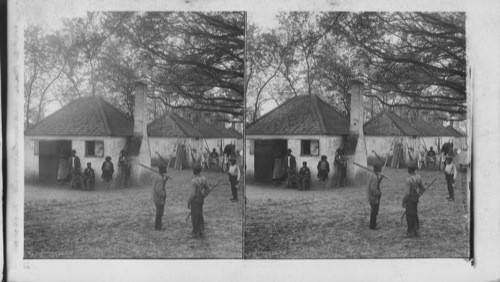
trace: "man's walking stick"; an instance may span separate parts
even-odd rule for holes
[[[355,164],[355,165],[360,167],[370,172],[375,174],[375,172],[374,171],[370,169],[355,162],[352,163]],[[388,177],[382,174],[378,173],[378,175],[382,176],[382,178],[390,179]]]
[[[139,165],[157,174],[161,175],[159,172],[151,168],[140,163],[138,163]],[[170,179],[174,179],[169,176],[165,174],[166,177]]]
[[[205,198],[212,192],[216,189],[215,188],[224,180],[220,180],[218,183],[211,187],[213,188],[211,189],[210,190],[204,197]],[[191,217],[191,211],[186,218],[185,220],[187,224],[189,220],[190,215]]]
[[[434,178],[432,182],[425,188],[424,192],[421,192],[423,193],[419,195],[419,198],[429,189],[436,180],[436,178]],[[401,221],[402,223],[406,214],[406,210],[401,217]]]

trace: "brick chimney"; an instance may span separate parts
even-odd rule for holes
[[[363,94],[363,83],[358,80],[352,80],[350,90],[351,94],[350,105],[350,129],[349,134],[345,148],[348,163],[347,172],[347,181],[349,185],[358,185],[364,183],[367,177],[367,172],[361,168],[353,164],[354,162],[367,167],[367,153],[363,130],[364,115]]]
[[[151,155],[147,131],[148,120],[147,115],[147,106],[146,95],[147,85],[142,82],[136,82],[135,87],[134,100],[135,98],[134,113],[134,127],[133,136],[129,141],[127,145],[132,160],[131,179],[132,184],[142,186],[150,183],[151,176],[151,172],[138,164],[140,163],[149,167],[151,166]]]

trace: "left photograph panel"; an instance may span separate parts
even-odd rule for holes
[[[88,12],[77,18],[52,19],[27,23],[24,30],[24,259],[163,258],[242,258],[242,233],[244,204],[243,185],[243,149],[245,12]]]

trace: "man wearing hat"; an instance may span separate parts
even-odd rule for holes
[[[201,173],[202,169],[201,164],[196,163],[193,168],[194,177],[191,181],[191,188],[190,195],[188,199],[188,209],[191,209],[191,218],[193,226],[192,234],[194,238],[204,238],[204,227],[203,208],[204,198],[210,191],[207,180]]]
[[[162,216],[163,216],[166,197],[166,193],[165,186],[168,179],[165,175],[167,170],[166,164],[160,164],[159,169],[159,174],[155,174],[154,177],[152,186],[153,194],[153,199],[155,204],[156,210],[155,226],[155,230],[165,230],[162,227]]]
[[[121,181],[120,186],[121,184],[121,188],[128,188],[130,184],[131,164],[131,162],[128,156],[128,152],[125,150],[121,150],[118,162],[119,168],[120,166]]]
[[[419,236],[419,225],[418,212],[417,208],[420,195],[424,193],[425,189],[422,181],[421,176],[415,173],[416,165],[412,163],[408,166],[408,170],[409,176],[406,180],[406,184],[403,197],[403,206],[406,210],[407,227],[407,236],[412,238]]]
[[[233,202],[237,202],[238,201],[237,192],[237,186],[239,182],[241,173],[239,167],[236,163],[236,159],[232,156],[229,162],[228,172],[231,189],[232,195],[231,201]]]
[[[101,167],[102,173],[102,178],[106,183],[106,188],[109,189],[112,178],[112,176],[114,172],[114,167],[112,162],[111,161],[111,157],[107,156]]]
[[[446,157],[446,161],[444,169],[445,179],[447,183],[448,193],[449,191],[449,197],[446,199],[449,201],[454,201],[454,189],[453,185],[454,185],[457,173],[457,170],[455,164],[453,164],[452,160],[452,156],[448,154]]]
[[[336,165],[337,169],[337,177],[338,179],[337,188],[344,187],[345,187],[346,183],[346,178],[347,174],[346,169],[347,171],[347,161],[343,153],[343,150],[339,148],[338,150],[337,148],[336,154],[334,160],[334,164]]]
[[[286,180],[286,186],[287,188],[291,188],[292,184],[292,176],[295,174],[296,170],[296,160],[294,156],[292,155],[292,151],[291,149],[287,149],[287,153],[285,157],[284,158],[283,164],[284,172],[286,172],[287,179]]]
[[[328,176],[330,169],[329,164],[327,160],[327,156],[322,154],[321,159],[318,163],[317,167],[318,171],[317,177],[322,181],[322,186],[323,190],[325,188],[326,180],[328,177]]]
[[[367,194],[368,200],[370,204],[371,209],[370,218],[370,223],[369,228],[372,230],[379,229],[376,225],[376,218],[378,214],[380,201],[381,197],[380,185],[382,177],[377,174],[381,172],[381,165],[378,163],[374,165],[374,173],[370,175],[367,187]]]
[[[309,190],[310,188],[310,170],[307,166],[307,162],[304,161],[302,166],[299,172],[299,180],[298,182],[299,190]]]
[[[80,160],[78,156],[76,156],[76,150],[73,149],[67,163],[68,172],[69,171],[71,176],[71,180],[70,185],[71,183],[71,188],[75,188],[75,177],[80,174],[81,166]]]

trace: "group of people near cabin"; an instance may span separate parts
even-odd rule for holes
[[[426,191],[421,176],[416,173],[417,165],[413,162],[408,165],[408,176],[405,182],[405,186],[402,201],[402,205],[405,210],[407,229],[406,236],[410,238],[418,237],[420,236],[419,229],[418,206],[420,196]],[[377,217],[382,194],[380,188],[380,186],[384,176],[380,174],[381,170],[381,165],[377,163],[374,166],[373,172],[370,176],[367,187],[367,198],[371,208],[369,229],[373,230],[377,230]],[[444,173],[449,195],[447,198],[448,201],[454,201],[454,185],[457,174],[457,170],[455,164],[453,164],[453,157],[448,154],[445,158]]]
[[[310,190],[311,176],[311,172],[306,161],[302,162],[302,166],[297,173],[297,166],[295,157],[292,153],[292,149],[287,149],[285,157],[280,157],[279,155],[275,155],[274,159],[273,174],[273,181],[277,187],[285,177],[285,182],[286,188],[296,188],[300,191],[305,191]],[[343,150],[339,148],[336,151],[333,164],[337,171],[337,187],[345,187],[346,183],[347,169],[347,160]],[[326,155],[322,155],[317,165],[317,177],[322,183],[322,188],[325,188],[327,179],[330,172],[330,166]]]
[[[190,182],[190,189],[187,206],[190,211],[190,215],[192,223],[192,234],[193,238],[201,238],[205,237],[205,227],[203,213],[203,208],[204,200],[215,187],[210,187],[206,177],[202,175],[202,165],[200,162],[196,162],[193,166],[193,177]],[[166,190],[166,185],[169,178],[166,174],[167,170],[167,167],[164,163],[159,166],[158,174],[154,175],[152,183],[153,200],[156,208],[155,225],[155,230],[166,230],[162,225],[162,218],[164,213],[165,203],[167,195]],[[232,197],[230,200],[233,202],[238,202],[237,187],[241,177],[241,171],[237,163],[235,158],[230,158],[227,171],[231,188]]]
[[[76,154],[76,150],[72,150],[70,156],[67,160],[62,153],[59,157],[57,172],[57,180],[61,186],[69,179],[71,188],[75,189],[79,189],[83,191],[93,191],[95,188],[95,172],[90,162],[87,163],[87,167],[82,172],[80,159]],[[121,181],[120,183],[122,188],[129,187],[130,183],[131,161],[126,150],[122,150],[119,157],[118,164],[121,173],[120,175]],[[107,156],[102,164],[101,169],[102,172],[101,177],[105,184],[108,190],[113,179],[114,169],[111,156]]]

